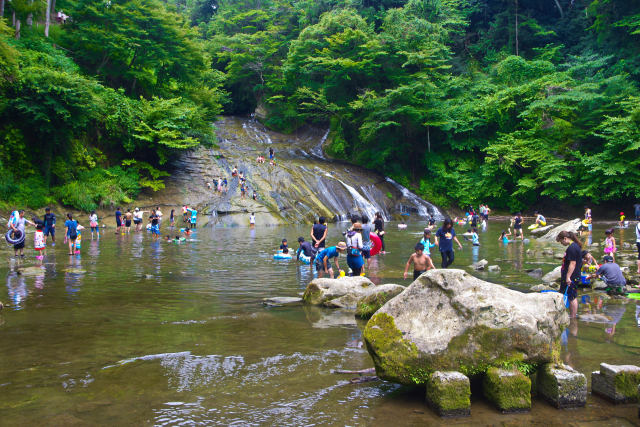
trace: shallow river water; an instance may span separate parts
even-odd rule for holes
[[[110,228],[99,242],[84,236],[82,255],[69,257],[62,242],[49,251],[42,262],[35,261],[32,249],[21,263],[25,273],[18,275],[9,248],[0,253],[5,260],[0,271],[7,284],[0,291],[0,300],[6,304],[0,315],[0,425],[233,425],[493,425],[497,424],[582,425],[637,425],[637,405],[614,406],[591,394],[585,409],[558,411],[537,398],[530,414],[502,415],[474,393],[471,418],[441,420],[425,406],[422,391],[378,381],[355,385],[348,381],[354,376],[331,373],[336,369],[362,369],[374,366],[361,343],[361,327],[350,313],[310,307],[264,307],[261,299],[273,296],[299,296],[311,278],[309,267],[290,261],[274,261],[271,256],[283,237],[294,243],[299,235],[308,236],[309,226],[198,229],[191,242],[181,244],[153,241],[148,234],[115,235]],[[640,364],[640,338],[635,300],[618,302],[605,301],[603,309],[591,308],[613,318],[607,323],[579,321],[564,334],[562,358],[589,377],[601,362]],[[455,266],[461,269],[482,258],[502,267],[502,273],[473,273],[482,278],[523,290],[541,281],[528,276],[524,270],[539,267],[546,273],[560,262],[551,257],[531,256],[525,251],[541,249],[537,242],[500,245],[496,239],[504,224],[496,222],[480,233],[483,245],[476,249],[464,241],[464,250],[456,252]],[[403,231],[388,223],[387,254],[376,258],[369,275],[377,283],[411,283],[402,279],[402,271],[422,228],[415,222]],[[329,241],[335,243],[346,224],[331,224]],[[633,241],[632,230],[626,230],[622,240]],[[590,309],[581,305],[581,314]]]

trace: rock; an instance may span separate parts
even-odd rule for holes
[[[355,316],[364,319],[368,319],[381,307],[387,302],[402,292],[405,288],[399,285],[388,284],[375,287],[375,292],[361,298],[357,302]]]
[[[551,287],[543,284],[539,284],[531,287],[530,290],[532,292],[540,292],[544,290],[555,290]]]
[[[562,231],[568,231],[577,232],[581,224],[581,219],[577,218],[570,221],[568,221],[558,226],[553,228],[544,235],[538,238],[539,241],[552,242],[556,242],[556,236]]]
[[[558,409],[560,409],[585,406],[587,395],[587,383],[584,375],[570,367],[563,364],[550,363],[545,365],[538,370],[538,393]]]
[[[399,295],[388,302],[374,314],[365,327],[363,336],[379,376],[384,379],[405,384],[423,384],[432,372],[455,370],[467,375],[481,374],[491,367],[513,362],[544,363],[551,360],[559,345],[559,337],[569,320],[560,293],[534,293],[526,294],[480,280],[461,270],[432,270],[422,275]]]
[[[555,259],[562,260],[564,257],[564,252],[555,252],[557,253],[553,253],[555,254],[553,255]]]
[[[484,259],[470,265],[470,267],[477,271],[484,270],[487,265],[488,265],[488,261]]]
[[[542,252],[543,255],[548,255],[550,256],[554,254],[553,249],[549,248],[545,249]]]
[[[491,272],[500,272],[501,270],[500,266],[496,265],[490,265],[492,266],[488,266],[488,271]]]
[[[470,382],[468,377],[459,372],[453,371],[443,372],[437,371],[432,374],[427,382],[426,393],[426,401],[441,417],[466,416],[470,416]]]
[[[632,247],[632,245],[631,244],[627,242],[623,242],[623,244],[622,244],[624,249],[631,249]]]
[[[607,286],[602,280],[598,280],[592,279],[591,282],[592,289],[597,290],[604,290],[608,287]]]
[[[605,397],[617,404],[620,403],[634,403],[639,401],[639,396],[638,387],[640,383],[640,367],[632,365],[610,365],[605,363],[601,363],[600,370],[592,373],[592,392]]]
[[[546,225],[548,226],[540,227],[539,227],[530,231],[532,235],[536,236],[541,235],[542,235],[547,232],[552,228],[555,227],[552,225]]]
[[[4,307],[3,303],[0,301],[0,309],[1,311]]]
[[[497,406],[503,413],[522,412],[529,411],[531,407],[531,380],[517,369],[502,369],[493,367],[488,369],[484,377],[483,384],[483,391],[486,398]]]
[[[390,295],[396,295],[405,289],[401,285],[389,284],[377,286],[365,277],[345,277],[338,279],[326,279],[328,278],[315,279],[308,285],[302,298],[306,303],[314,305],[322,305],[326,307],[337,308],[356,309],[359,301],[371,295],[380,294],[380,299],[385,297],[381,294]]]
[[[527,271],[527,273],[528,275],[535,278],[541,278],[543,275],[543,271],[541,268],[538,268]]]
[[[594,247],[598,247],[599,245],[599,243],[595,242],[593,242],[590,246]]]
[[[275,306],[294,305],[302,303],[303,299],[299,297],[272,297],[263,299],[263,304],[267,306]]]
[[[556,282],[560,280],[561,276],[561,266],[559,266],[555,268],[550,272],[544,275],[542,278],[543,283],[547,284]]]
[[[624,273],[629,274],[630,272],[630,268],[627,266],[621,268],[622,273]]]

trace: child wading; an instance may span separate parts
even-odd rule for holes
[[[421,243],[417,243],[415,247],[415,253],[411,255],[406,264],[404,272],[404,279],[407,279],[408,270],[412,262],[414,266],[413,279],[416,280],[420,275],[428,270],[435,268],[430,257],[424,254],[424,250],[425,246]]]
[[[605,244],[604,251],[605,255],[609,255],[610,256],[615,260],[615,259],[614,255],[617,250],[616,245],[616,241],[614,237],[613,236],[613,229],[609,229],[605,231],[606,238],[605,239]]]

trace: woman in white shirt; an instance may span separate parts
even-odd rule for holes
[[[348,232],[346,236],[347,252],[347,263],[351,269],[353,276],[360,276],[364,262],[362,255],[363,244],[362,231],[362,225],[359,221],[353,224],[352,230]]]

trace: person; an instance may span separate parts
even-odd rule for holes
[[[125,218],[124,225],[124,233],[129,234],[133,218],[133,215],[129,207],[124,215],[124,220]]]
[[[366,214],[362,216],[362,233],[363,247],[361,252],[366,264],[366,268],[369,269],[371,257],[370,252],[373,247],[373,243],[370,237],[371,230],[372,232],[371,224],[369,224],[369,218]]]
[[[489,217],[491,210],[488,206],[488,205],[485,204],[484,208],[485,210],[484,218],[487,223],[489,221]]]
[[[503,241],[501,242],[505,245],[507,245],[509,242],[508,236],[511,236],[511,233],[506,231],[502,231],[500,238],[499,236],[499,241]]]
[[[48,206],[45,210],[45,214],[43,218],[44,226],[43,232],[45,239],[45,245],[48,236],[51,235],[52,241],[52,246],[55,246],[55,232],[56,216],[52,213],[50,208]]]
[[[223,180],[223,189],[225,193],[228,191],[228,182],[226,176]]]
[[[159,219],[154,210],[151,210],[149,218],[151,226],[150,230],[155,241],[159,235],[160,237],[159,223]]]
[[[197,218],[197,210],[192,208],[188,208],[188,209],[191,213],[190,226],[191,229],[195,229],[196,228]]]
[[[245,197],[246,191],[246,187],[244,183],[245,182],[242,182],[241,187],[241,198],[244,199]]]
[[[640,219],[638,219],[638,224],[637,222],[635,230],[636,234],[636,245],[638,253],[637,266],[637,274],[639,274],[640,276]]]
[[[40,220],[35,216],[31,218],[35,225],[36,231],[34,235],[34,248],[36,252],[36,259],[42,259],[46,247],[45,240],[44,231],[43,233],[44,226],[44,222]]]
[[[238,171],[237,166],[234,166],[232,170],[232,174],[231,172],[232,177],[236,177],[238,175]]]
[[[171,209],[170,214],[170,227],[172,227],[172,229],[175,225],[175,209]]]
[[[621,211],[619,215],[619,227],[622,228],[625,226],[625,219],[626,217],[623,211]]]
[[[121,231],[122,225],[122,212],[121,212],[119,207],[117,207],[115,212],[116,228],[115,234],[119,234],[122,230]]]
[[[624,288],[626,285],[626,280],[619,265],[615,263],[613,257],[607,255],[603,257],[603,263],[594,275],[602,279],[607,286],[607,291],[615,291],[620,294],[623,294]]]
[[[212,188],[212,183],[207,181],[206,184],[208,190],[211,190]],[[214,179],[214,184],[215,186],[216,182]]]
[[[384,238],[385,233],[384,226],[384,220],[381,213],[376,211],[375,215],[374,226],[374,230],[380,239],[381,241],[381,245],[382,245],[380,253],[385,254],[386,252]]]
[[[436,218],[430,217],[428,221],[428,228],[431,230],[435,229],[436,225],[436,220],[434,219]]]
[[[312,265],[314,260],[317,253],[317,250],[312,246],[310,242],[305,241],[304,237],[299,237],[298,242],[299,246],[296,252],[296,259],[299,260],[301,252],[307,257],[309,257],[310,261],[310,265]]]
[[[273,162],[275,158],[275,156],[274,151],[272,147],[270,147],[269,150],[269,158],[271,162]]]
[[[516,213],[513,219],[514,226],[514,238],[517,238],[519,234],[521,239],[524,240],[523,229],[522,229],[524,221],[524,220],[520,212],[519,212],[517,213]]]
[[[19,210],[17,217],[11,218],[7,226],[15,232],[21,232],[24,238],[25,233],[25,228],[26,224],[34,225],[34,223],[28,220],[24,216],[24,210]],[[14,244],[14,253],[15,257],[24,257],[25,239],[23,238],[20,243]]]
[[[634,204],[634,212],[636,221],[640,221],[640,203],[636,203],[638,204]]]
[[[561,270],[561,280],[560,293],[566,294],[569,302],[570,318],[576,318],[578,305],[577,296],[577,288],[581,278],[582,254],[581,243],[575,233],[567,231],[561,231],[556,237],[556,241],[567,247],[562,263]]]
[[[536,217],[535,223],[537,227],[543,227],[547,225],[546,219],[540,212],[536,211],[535,213]]]
[[[76,244],[76,242],[78,235],[78,221],[74,220],[72,214],[68,212],[67,216],[67,220],[65,222],[66,233],[65,234],[65,244],[68,240],[69,248],[69,255],[73,255]]]
[[[591,209],[587,206],[585,206],[585,221],[589,232],[593,231],[592,230],[592,213]]]
[[[97,234],[97,238],[99,239],[100,237],[98,219],[98,217],[95,211],[96,210],[92,210],[90,215],[89,218],[90,227],[91,231],[91,238],[93,241],[94,237],[94,232],[98,233]]]
[[[252,212],[250,215],[249,220],[250,224],[250,228],[254,228],[256,223],[255,217],[255,213]]]
[[[455,240],[461,250],[462,246],[458,239],[457,239],[452,220],[450,218],[446,218],[441,228],[436,233],[436,243],[439,247],[442,258],[441,267],[446,268],[454,262],[453,240]]]
[[[431,235],[432,233],[430,228],[425,228],[423,232],[423,236],[419,242],[419,243],[423,245],[423,253],[430,258],[431,254],[430,250],[431,248],[436,246],[435,244],[431,242]]]
[[[321,216],[318,221],[318,223],[313,225],[310,233],[313,241],[314,247],[321,249],[325,248],[326,240],[328,229],[325,217]]]
[[[406,264],[403,276],[407,280],[408,270],[411,264],[415,265],[414,266],[413,279],[415,281],[420,275],[428,270],[435,268],[430,257],[425,254],[424,251],[425,246],[421,243],[417,243],[414,247],[415,253],[411,255]]]
[[[475,246],[480,246],[478,233],[477,232],[477,228],[473,228],[471,234],[472,245]]]
[[[608,228],[605,232],[606,237],[605,240],[604,247],[604,251],[605,255],[609,255],[613,257],[614,259],[614,255],[617,250],[615,237],[613,237],[613,230]]]
[[[288,254],[289,252],[288,243],[286,238],[284,239],[282,239],[279,249],[283,254]]]
[[[187,205],[183,205],[182,209],[183,217],[183,223],[185,223],[187,222],[188,214],[188,207]]]
[[[158,218],[158,225],[159,229],[161,227],[163,214],[160,209],[158,205],[156,208],[156,215]]]
[[[318,273],[318,277],[321,279],[326,272],[330,278],[334,279],[334,272],[331,266],[331,258],[334,258],[335,265],[338,272],[340,271],[338,260],[340,254],[346,251],[347,247],[345,242],[340,242],[335,246],[328,247],[319,252],[315,259],[315,266]]]
[[[347,257],[347,263],[352,271],[352,276],[359,276],[361,275],[364,262],[361,252],[363,248],[362,231],[362,224],[359,222],[354,222],[351,230],[346,233]]]
[[[252,196],[253,200],[257,200],[257,198],[258,196],[256,191],[254,189]]]
[[[142,230],[143,216],[146,211],[142,211],[137,206],[134,210],[133,219],[133,221],[135,225],[135,231],[139,231],[138,232]]]

